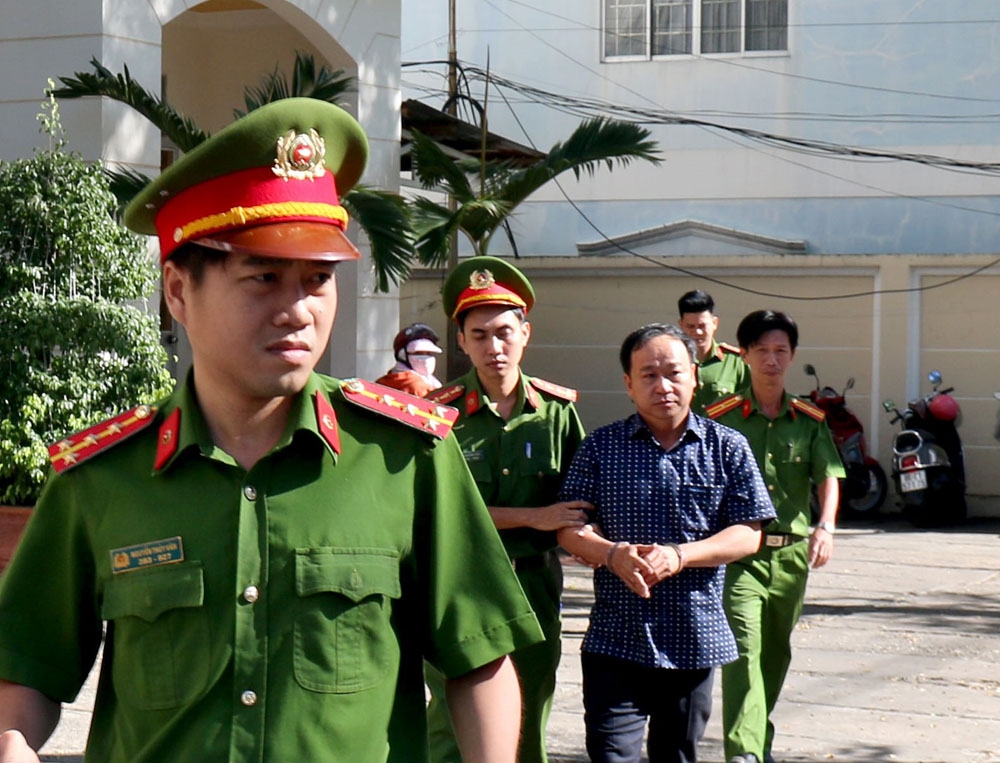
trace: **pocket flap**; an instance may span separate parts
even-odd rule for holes
[[[200,562],[185,562],[136,572],[123,573],[109,580],[105,587],[101,613],[104,620],[113,620],[128,616],[136,616],[151,623],[165,612],[173,609],[202,606],[204,601],[204,589],[203,570]]]
[[[296,590],[299,596],[305,596],[329,592],[341,594],[356,602],[376,593],[394,598],[401,596],[397,551],[388,549],[330,548],[296,549]]]

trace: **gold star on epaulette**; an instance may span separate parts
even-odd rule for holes
[[[458,416],[458,411],[452,408],[393,389],[369,382],[358,379],[353,379],[342,383],[341,390],[347,400],[366,409],[383,415],[417,429],[443,437],[449,432]]]

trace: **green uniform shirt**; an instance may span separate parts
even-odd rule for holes
[[[385,761],[393,739],[393,759],[423,761],[426,755],[422,657],[454,677],[542,638],[453,437],[439,440],[346,401],[337,381],[314,374],[294,404],[280,444],[247,472],[214,445],[188,382],[159,411],[155,424],[49,480],[17,555],[0,584],[0,677],[35,688],[58,701],[73,701],[92,665],[107,622],[106,644],[86,760],[104,763],[162,761]],[[178,408],[177,448],[159,468],[153,468],[165,437],[159,424]],[[329,399],[334,416],[318,414],[316,395]],[[328,437],[333,417],[340,452]]]
[[[510,507],[544,507],[556,502],[563,478],[577,449],[585,436],[585,431],[573,403],[535,388],[528,377],[521,375],[517,402],[510,418],[505,421],[496,411],[480,383],[475,369],[471,369],[467,374],[445,386],[444,390],[459,384],[464,388],[462,396],[448,403],[458,408],[460,415],[454,430],[472,475],[487,506]],[[528,528],[513,528],[499,532],[512,559],[538,554],[556,546],[555,532],[542,532]]]
[[[738,404],[716,417],[717,421],[743,433],[749,441],[778,516],[776,520],[765,528],[765,532],[784,533],[805,536],[809,535],[810,517],[809,503],[811,486],[820,483],[829,477],[843,478],[845,474],[828,425],[794,406],[787,392],[779,415],[772,421],[761,413],[751,392],[747,391],[747,398],[739,397]]]
[[[742,390],[750,381],[749,370],[736,348],[713,341],[712,349],[706,358],[698,363],[698,385],[692,401],[692,409],[696,414],[705,415],[705,408],[712,403]]]

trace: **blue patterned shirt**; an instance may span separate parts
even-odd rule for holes
[[[560,500],[585,500],[597,507],[592,517],[609,540],[636,543],[684,543],[705,539],[733,524],[772,520],[776,515],[748,443],[741,433],[693,414],[689,416],[683,436],[670,451],[663,450],[638,413],[592,432],[577,451],[561,491]],[[737,658],[737,648],[721,604],[724,567],[690,568],[653,586],[650,599],[642,599],[605,567],[594,571],[595,600],[582,650],[635,662],[647,667],[693,669],[725,664]]]

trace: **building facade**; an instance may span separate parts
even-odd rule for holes
[[[1000,135],[995,113],[1000,82],[1000,53],[993,44],[1000,22],[995,4],[982,0],[958,4],[886,0],[875,5],[847,0],[555,0],[543,5],[472,0],[458,5],[456,35],[464,92],[486,101],[485,72],[489,60],[489,129],[546,151],[589,115],[635,120],[649,127],[664,153],[660,167],[641,164],[552,183],[520,207],[512,223],[522,263],[540,290],[526,368],[582,390],[581,414],[591,428],[628,410],[615,354],[625,332],[647,320],[675,320],[677,297],[690,288],[703,288],[714,295],[722,321],[720,337],[733,342],[740,317],[763,306],[788,311],[803,328],[796,364],[814,363],[824,383],[841,388],[849,375],[857,379],[847,401],[864,421],[874,451],[887,467],[894,430],[881,406],[888,397],[900,405],[928,389],[927,372],[939,368],[961,405],[972,512],[1000,513],[1000,449],[993,437],[1000,383],[1000,304]],[[448,16],[435,2],[407,0],[403,8],[403,96],[443,103],[444,68],[431,62],[447,58]],[[435,275],[405,287],[402,320],[435,319]],[[490,254],[510,254],[497,236]],[[812,385],[805,373],[798,377],[803,394]]]
[[[158,92],[202,129],[213,132],[233,121],[233,109],[244,109],[243,91],[277,68],[289,73],[297,50],[314,55],[316,62],[354,77],[357,85],[342,105],[354,114],[370,137],[371,155],[363,184],[391,191],[399,186],[399,90],[400,0],[376,0],[360,4],[347,0],[210,0],[201,3],[183,0],[89,0],[67,3],[56,0],[0,0],[0,136],[0,160],[28,156],[42,140],[35,117],[49,80],[89,70],[92,57],[115,73],[127,67],[131,77],[150,91]],[[358,264],[338,268],[340,307],[330,350],[321,370],[341,376],[359,375],[374,378],[391,365],[391,341],[399,321],[397,295],[375,295],[365,240],[351,230],[366,257]],[[151,176],[159,172],[164,151],[170,152],[151,123],[132,110],[106,98],[62,101],[60,109],[70,149],[113,166],[126,166]],[[187,354],[181,331],[171,350],[180,356],[178,372],[183,372]]]

